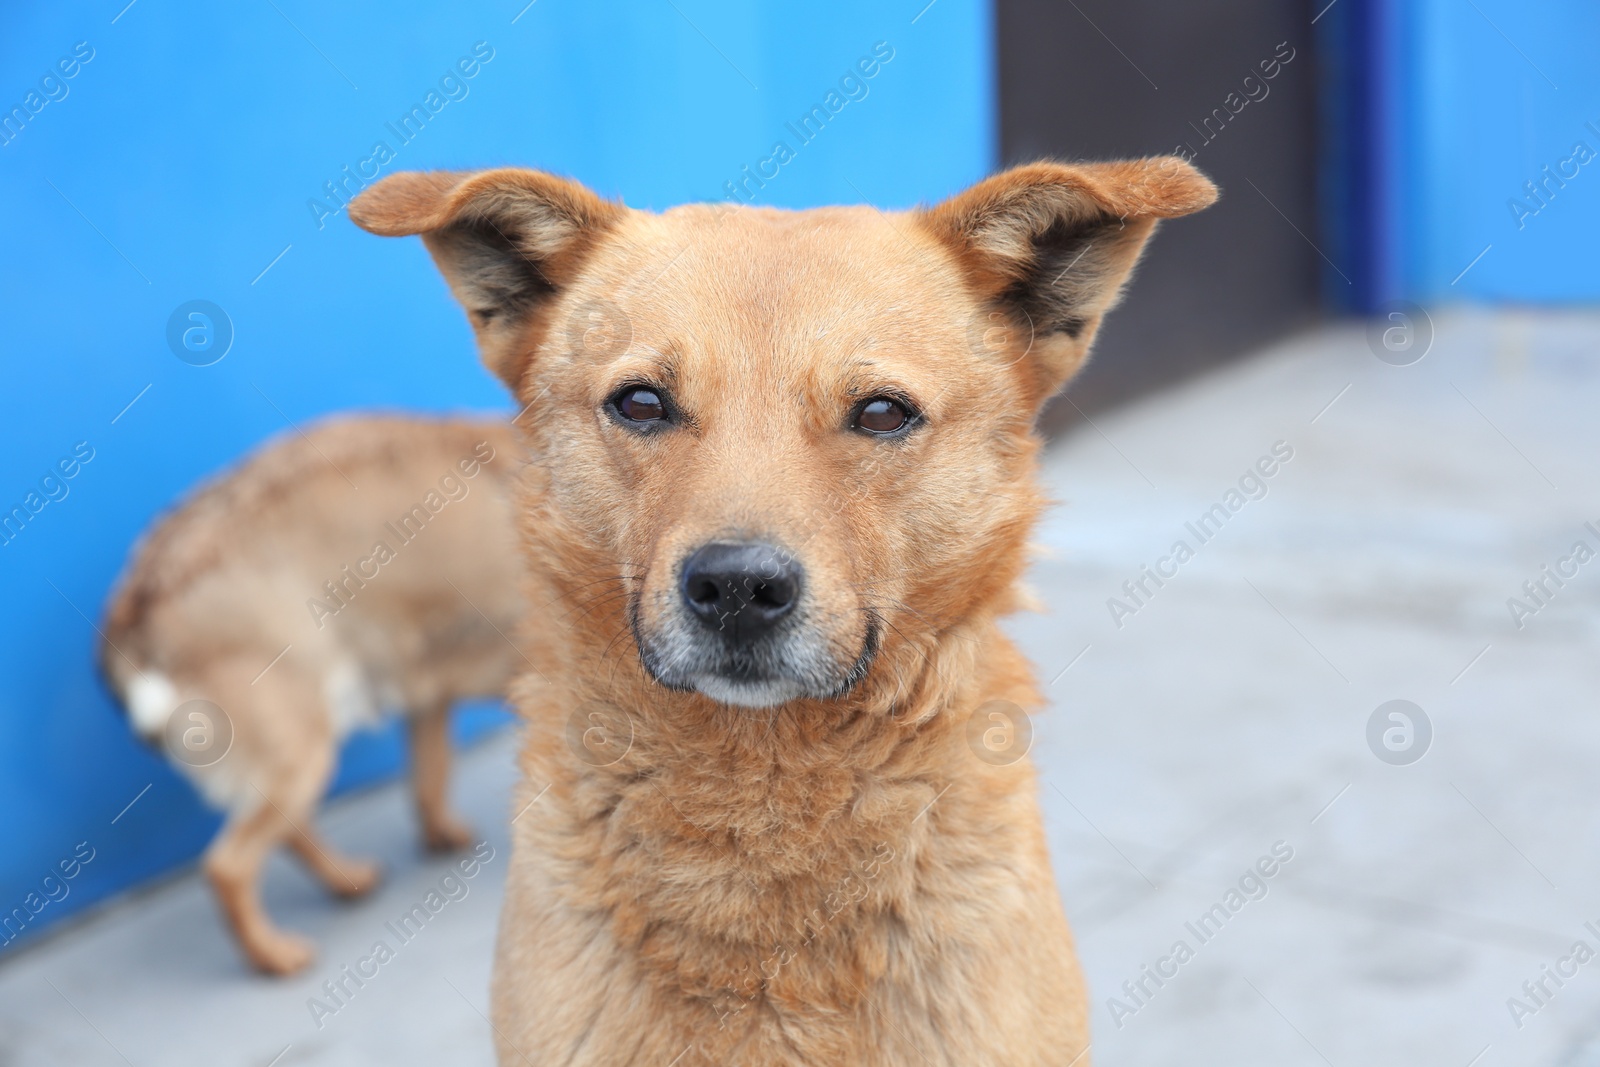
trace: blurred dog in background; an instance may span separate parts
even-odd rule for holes
[[[523,661],[511,639],[523,613],[520,554],[516,551],[511,495],[522,455],[514,428],[502,421],[350,416],[271,443],[196,493],[157,523],[135,551],[107,606],[100,665],[139,735],[164,745],[174,764],[228,818],[204,856],[203,868],[245,953],[256,967],[273,974],[295,973],[314,958],[311,942],[276,928],[262,907],[257,882],[271,849],[286,843],[330,892],[352,898],[373,889],[381,875],[376,863],[344,856],[317,833],[312,820],[336,766],[340,741],[389,709],[406,716],[410,730],[416,806],[425,843],[436,850],[465,847],[473,835],[451,812],[446,798],[449,765],[448,714],[453,702],[472,697],[500,698]]]

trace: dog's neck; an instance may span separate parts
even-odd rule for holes
[[[988,618],[919,648],[889,647],[862,690],[836,703],[799,703],[767,711],[732,708],[642,685],[622,707],[633,721],[625,753],[605,767],[575,756],[568,703],[551,702],[531,738],[525,767],[534,786],[550,781],[553,804],[539,828],[540,847],[604,897],[609,934],[669,985],[705,1002],[710,1012],[733,1017],[780,984],[803,982],[817,1001],[843,1007],[857,994],[820,961],[850,958],[839,974],[872,975],[909,897],[922,890],[920,869],[939,856],[948,822],[1026,827],[1014,814],[1018,796],[1032,804],[1032,776],[1025,766],[998,780],[965,741],[969,706],[995,696],[1031,703],[1026,664]],[[602,674],[568,679],[617,702],[630,696]],[[1007,864],[1008,847],[999,842],[985,863]]]
[[[1036,706],[1029,668],[994,621],[1016,606],[1012,586],[1020,561],[987,556],[981,602],[960,604],[944,614],[916,613],[892,626],[865,678],[837,701],[804,700],[761,710],[732,707],[657,685],[641,667],[627,613],[638,571],[602,559],[553,512],[529,508],[530,601],[551,614],[531,626],[526,646],[537,669],[524,677],[518,703],[531,717],[523,764],[531,798],[548,787],[537,813],[518,825],[518,843],[555,882],[580,887],[587,920],[657,982],[740,1019],[755,996],[799,997],[841,1012],[880,968],[918,893],[962,893],[934,885],[942,868],[984,872],[978,882],[1010,893],[1019,853],[1037,847],[1032,774],[1025,761],[997,771],[968,745],[968,720],[979,704],[998,699]],[[959,845],[976,834],[987,842],[982,856]]]
[[[915,783],[918,791],[958,773],[971,755],[960,743],[965,716],[993,684],[981,664],[1004,654],[996,646],[1005,643],[989,619],[959,626],[922,645],[887,645],[866,681],[838,700],[800,700],[763,710],[722,705],[698,694],[671,692],[624,668],[569,676],[576,716],[569,712],[562,733],[585,781],[602,790],[654,792],[688,823],[688,836],[716,838],[736,854],[761,858],[753,866],[770,872],[769,861],[801,841],[813,846],[820,827],[840,821],[850,823],[850,837],[882,818],[889,833],[894,818],[871,802],[882,800],[882,791]],[[610,731],[609,747],[583,748],[582,730]]]

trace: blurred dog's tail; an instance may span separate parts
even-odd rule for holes
[[[178,691],[172,680],[148,661],[140,636],[147,604],[143,588],[125,578],[117,587],[107,605],[97,656],[101,676],[128,718],[132,728],[142,739],[154,743],[158,742],[178,701]]]

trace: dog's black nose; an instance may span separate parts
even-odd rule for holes
[[[698,549],[683,563],[681,591],[685,604],[706,627],[722,632],[735,643],[747,643],[767,632],[792,610],[801,592],[802,568],[790,555],[768,544],[757,542],[709,542]]]

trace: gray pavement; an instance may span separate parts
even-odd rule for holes
[[[1576,942],[1600,954],[1600,836],[1593,784],[1599,758],[1600,557],[1536,605],[1522,590],[1600,528],[1600,315],[1460,312],[1437,317],[1438,339],[1422,362],[1399,368],[1375,359],[1361,327],[1325,328],[1080,428],[1046,455],[1046,479],[1059,504],[1041,529],[1032,584],[1046,610],[1008,624],[1036,664],[1052,706],[1036,720],[1034,750],[1058,877],[1094,994],[1095,1060],[1102,1064],[1600,1067],[1600,960],[1575,959]],[[133,896],[0,964],[0,1064],[266,1065],[491,1063],[486,986],[501,884],[515,737],[507,733],[466,754],[456,794],[497,854],[444,911],[336,1013],[314,1021],[306,1000],[435,885],[447,866],[416,853],[406,794],[389,786],[334,804],[323,820],[336,843],[387,862],[391,879],[372,900],[335,906],[284,858],[273,863],[265,891],[274,915],[323,943],[309,977],[281,983],[248,975],[220,931],[204,888],[189,874]],[[1369,744],[1369,721],[1382,703],[1411,700],[1428,719],[1385,720]],[[1227,512],[1198,535],[1186,527],[1219,502]],[[1517,625],[1506,603],[1514,596],[1536,609]],[[1229,498],[1249,469],[1274,471]],[[1137,589],[1145,565],[1173,576]]]

